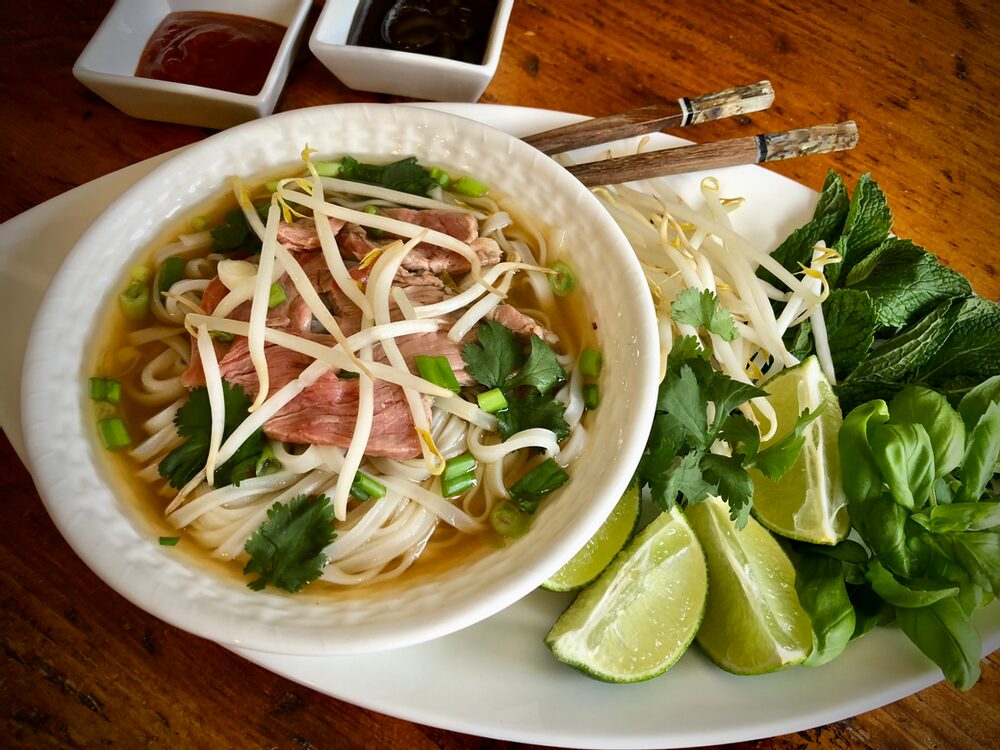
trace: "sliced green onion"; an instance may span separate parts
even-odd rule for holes
[[[366,227],[367,234],[376,239],[384,237],[384,232],[378,228],[370,227]],[[380,215],[380,212],[376,206],[369,204],[363,209],[364,213],[371,215]]]
[[[106,403],[117,404],[121,402],[122,388],[121,383],[117,380],[113,378],[108,378],[92,377],[90,380],[90,398],[95,401],[108,402]]]
[[[599,386],[596,384],[584,384],[582,391],[583,401],[585,409],[589,410],[593,410],[598,407],[600,400]]]
[[[476,460],[471,453],[465,453],[460,455],[446,460],[444,469],[442,473],[442,479],[449,479],[474,471],[477,466]]]
[[[119,296],[119,305],[124,316],[130,321],[139,321],[146,317],[149,307],[149,288],[143,281],[133,280],[129,285]]]
[[[580,353],[578,366],[582,374],[589,377],[596,378],[600,375],[603,363],[603,358],[602,353],[598,350],[590,348],[584,348]]]
[[[504,501],[495,507],[490,514],[490,520],[493,527],[498,533],[507,538],[517,538],[522,536],[529,530],[531,522],[531,516],[519,508],[514,502]]]
[[[414,362],[421,377],[432,383],[455,393],[459,393],[461,389],[454,372],[447,357],[443,356],[434,356],[418,355],[414,357]]]
[[[499,411],[508,407],[508,403],[502,391],[498,387],[477,395],[477,401],[481,409],[489,413],[494,413]]]
[[[356,474],[350,489],[350,495],[360,500],[367,500],[371,498],[381,498],[385,496],[386,492],[386,487],[373,478],[359,471]]]
[[[437,167],[431,167],[429,170],[430,177],[442,187],[447,187],[451,181],[451,178],[449,174],[443,170]]]
[[[178,256],[173,256],[166,259],[161,266],[160,271],[158,290],[161,294],[168,291],[175,283],[183,278],[186,260]]]
[[[453,192],[472,197],[480,197],[489,194],[489,188],[484,184],[468,176],[463,176],[450,184],[448,189]]]
[[[279,181],[276,180],[274,181],[265,182],[264,187],[268,192],[273,193],[277,191],[278,187]]]
[[[323,161],[319,162],[315,162],[314,165],[316,171],[320,176],[327,177],[336,177],[340,171],[340,161],[335,161],[331,162],[327,161]]]
[[[473,488],[478,485],[478,480],[474,471],[470,471],[446,480],[443,476],[441,480],[442,495],[445,497],[454,497],[462,494],[468,490]]]
[[[115,417],[99,420],[97,424],[101,440],[107,450],[114,450],[129,446],[132,442],[124,422],[121,418]]]
[[[548,458],[515,483],[509,490],[511,497],[518,506],[527,513],[534,513],[537,508],[540,498],[559,488],[569,481],[569,476],[553,459]]]
[[[177,545],[180,540],[180,537],[163,537],[159,537],[159,542],[160,546],[165,546],[172,547]]]
[[[130,281],[148,282],[152,276],[152,271],[150,268],[143,266],[135,266],[130,271]]]
[[[222,343],[228,343],[234,341],[234,334],[218,330],[211,330],[209,333],[213,339]]]
[[[279,282],[274,282],[270,289],[268,301],[268,307],[272,309],[288,299],[283,287]]]
[[[200,232],[206,229],[208,225],[208,221],[207,217],[203,216],[197,216],[191,219],[190,224],[191,228],[196,232]]]
[[[576,283],[575,276],[570,266],[561,261],[557,261],[550,266],[555,273],[548,276],[549,283],[555,294],[559,296],[566,296],[575,289]]]
[[[252,456],[236,464],[230,473],[230,480],[233,485],[239,486],[242,481],[256,476],[257,456]]]
[[[256,459],[255,474],[257,477],[275,473],[281,470],[282,466],[281,462],[277,459],[270,441],[264,440],[260,456]]]
[[[346,370],[341,370],[337,373],[337,377],[342,380],[351,380],[360,378],[360,373],[352,371]]]

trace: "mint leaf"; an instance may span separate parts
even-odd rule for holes
[[[513,332],[502,324],[492,321],[484,321],[477,330],[478,344],[470,343],[463,348],[462,357],[466,364],[466,371],[480,383],[488,389],[499,387],[505,384],[508,378],[525,360],[524,353]]]
[[[958,308],[954,323],[942,345],[938,347],[917,366],[916,378],[932,388],[961,380],[964,385],[962,392],[991,377],[1000,374],[1000,304],[978,297],[971,297],[964,300]],[[949,389],[954,396],[955,389]]]
[[[691,287],[682,291],[671,305],[672,319],[678,323],[690,325],[697,328],[704,328],[727,341],[734,341],[739,335],[734,321],[729,311],[722,308],[716,295],[708,290],[701,290]]]
[[[855,266],[847,276],[846,283],[851,289],[868,292],[874,308],[878,327],[902,327],[937,303],[955,297],[966,297],[972,293],[971,286],[961,275],[945,266],[933,255],[907,240],[890,237],[866,258]]]
[[[849,289],[837,289],[832,292],[823,304],[823,313],[831,356],[838,378],[846,377],[867,355],[872,346],[877,323],[875,311],[871,300],[866,292]]]
[[[829,169],[825,178],[814,212],[813,218],[821,218],[829,215],[836,216],[846,219],[850,204],[850,198],[842,178],[834,170]]]
[[[887,238],[892,225],[892,215],[884,195],[878,186],[872,179],[870,174],[864,174],[859,178],[854,191],[842,233],[834,246],[843,258],[841,264],[831,265],[826,268],[826,275],[832,286],[836,285],[839,279],[848,275],[851,270]]]
[[[496,414],[498,421],[498,431],[504,441],[512,435],[529,428],[543,428],[551,430],[559,441],[566,439],[570,431],[564,417],[565,406],[562,402],[547,396],[532,393],[525,397],[508,399],[508,407]]]
[[[559,363],[553,350],[541,339],[533,333],[530,338],[530,351],[527,359],[516,376],[507,383],[507,387],[513,388],[524,385],[534,387],[541,394],[546,394],[555,386],[565,380],[566,376],[565,370]]]
[[[308,583],[319,578],[327,562],[323,549],[334,540],[333,509],[326,495],[298,495],[286,505],[277,501],[267,513],[268,518],[254,533],[243,547],[251,559],[243,570],[244,574],[258,574],[258,578],[248,584],[249,588],[259,591],[269,584],[293,593]]]

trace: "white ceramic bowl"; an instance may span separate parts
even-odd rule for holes
[[[73,75],[90,89],[127,114],[140,118],[222,129],[272,113],[287,77],[312,0],[117,0],[73,67]],[[153,31],[170,12],[189,10],[209,11],[255,17],[286,26],[287,30],[261,91],[255,95],[246,95],[191,85],[138,77],[134,75],[142,52]]]
[[[309,42],[310,51],[346,86],[357,90],[392,94],[425,100],[470,102],[478,100],[495,73],[500,57],[513,0],[498,0],[497,10],[489,36],[484,59],[481,64],[472,64],[428,55],[353,45],[347,43],[356,12],[361,2],[357,0],[345,0],[327,3],[317,22]]]
[[[351,104],[294,111],[251,122],[194,144],[144,178],[107,209],[75,246],[51,285],[35,322],[25,360],[22,400],[29,464],[40,493],[57,526],[83,560],[112,587],[145,610],[184,629],[221,642],[264,651],[305,654],[342,654],[390,648],[429,640],[477,622],[515,602],[555,572],[595,532],[623,492],[642,451],[655,406],[658,366],[654,315],[644,277],[626,240],[593,196],[556,163],[515,138],[464,118],[416,107]],[[388,598],[365,594],[337,599],[250,591],[240,578],[211,575],[176,548],[161,547],[133,500],[113,493],[107,456],[97,441],[85,386],[95,330],[135,261],[164,230],[203,202],[228,191],[229,176],[272,173],[296,163],[306,142],[323,156],[357,154],[389,160],[416,154],[422,161],[476,176],[523,207],[538,212],[541,225],[565,232],[565,247],[598,326],[597,334],[604,357],[601,407],[595,412],[588,452],[574,464],[571,483],[542,505],[529,533],[518,541]]]

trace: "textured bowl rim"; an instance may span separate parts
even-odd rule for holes
[[[87,565],[108,584],[138,606],[180,628],[229,645],[288,654],[332,654],[382,650],[430,640],[478,622],[520,599],[552,574],[592,536],[623,491],[640,456],[653,412],[658,381],[658,359],[654,315],[642,272],[624,236],[592,194],[554,162],[517,139],[476,122],[440,111],[400,105],[344,104],[293,111],[247,123],[194,144],[139,181],[108,208],[76,244],[53,281],[36,318],[25,359],[22,398],[28,460],[42,499],[61,533]],[[601,341],[620,353],[605,364],[621,388],[621,410],[606,412],[594,445],[602,444],[610,458],[587,469],[592,479],[570,485],[541,510],[532,532],[503,552],[485,556],[499,570],[477,569],[483,582],[445,593],[467,571],[413,587],[391,603],[394,612],[412,604],[417,615],[404,622],[378,611],[351,601],[250,592],[241,583],[205,575],[157,544],[107,486],[104,464],[85,418],[87,406],[79,384],[87,377],[89,328],[122,274],[93,273],[94,263],[114,252],[107,247],[136,221],[137,207],[144,216],[167,209],[150,225],[124,237],[129,256],[147,246],[163,221],[215,193],[228,174],[225,167],[244,158],[247,145],[286,138],[289,154],[299,154],[301,135],[348,124],[365,129],[365,137],[400,138],[371,150],[389,158],[406,151],[405,138],[419,138],[427,149],[452,149],[456,161],[475,155],[510,171],[510,182],[540,180],[552,196],[572,201],[575,220],[584,224],[586,237],[601,240],[601,258],[614,260],[615,271],[580,269],[579,276],[609,285],[594,311],[608,338]],[[168,185],[180,173],[196,177],[184,190]],[[176,203],[142,207],[137,203],[156,196]],[[270,157],[272,166],[289,161],[283,155]],[[556,528],[556,513],[567,520],[565,528]],[[475,149],[494,148],[486,158]],[[579,508],[580,497],[592,502]]]

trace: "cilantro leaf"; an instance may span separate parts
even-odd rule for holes
[[[245,247],[255,252],[259,252],[261,244],[260,240],[250,227],[242,210],[238,209],[227,213],[224,218],[223,223],[211,230],[212,244],[212,251],[224,253],[234,251]]]
[[[571,431],[564,417],[565,405],[556,399],[538,394],[531,393],[525,397],[508,399],[508,407],[497,412],[498,430],[502,440],[506,440],[512,435],[529,428],[544,428],[553,431],[559,441],[566,439]]]
[[[250,589],[259,591],[269,584],[293,593],[320,576],[327,560],[323,550],[336,536],[333,524],[333,509],[326,495],[299,495],[286,504],[277,501],[267,513],[268,518],[254,533],[243,547],[251,558],[243,570],[244,574],[258,574],[257,578],[247,584]]]
[[[384,165],[363,163],[350,156],[346,156],[340,159],[338,177],[345,180],[381,186],[391,189],[416,195],[426,196],[430,189],[439,184],[431,176],[430,172],[418,163],[416,157],[410,157]]]
[[[565,380],[566,376],[565,371],[556,358],[555,352],[541,339],[536,335],[532,334],[530,340],[530,350],[527,360],[516,375],[506,385],[511,388],[525,385],[534,387],[541,394],[546,394],[556,385]]]
[[[746,458],[751,458],[758,452],[760,444],[760,433],[758,427],[753,423],[741,412],[735,411],[725,417],[720,427],[719,438],[726,441],[732,448],[734,453],[738,453]]]
[[[672,316],[675,322],[706,329],[711,333],[718,335],[726,341],[734,341],[739,335],[734,321],[730,312],[722,308],[716,295],[708,290],[701,290],[691,287],[682,291],[671,305]]]
[[[466,364],[466,371],[481,384],[489,389],[503,386],[511,374],[525,362],[524,354],[513,332],[501,323],[486,320],[477,330],[478,343],[469,343],[463,348],[462,357]]]
[[[190,390],[188,400],[178,411],[174,419],[178,434],[188,439],[168,454],[159,464],[158,469],[160,476],[168,479],[170,486],[179,489],[186,485],[205,465],[208,455],[211,432],[211,410],[206,387],[200,387]],[[243,478],[234,470],[241,464],[257,457],[263,449],[264,438],[262,430],[257,429],[237,450],[231,458],[216,468],[215,477],[215,486],[225,486]],[[223,439],[227,438],[247,417],[251,401],[240,385],[232,385],[222,380],[225,413]]]
[[[701,463],[705,480],[718,487],[718,495],[729,504],[730,516],[739,529],[746,525],[752,503],[754,487],[753,482],[740,457],[706,454]]]
[[[702,447],[707,447],[709,438],[707,420],[707,400],[702,391],[697,377],[689,365],[683,365],[676,377],[666,378],[661,385],[656,409],[669,413],[675,420],[683,432],[685,442]]]
[[[791,431],[765,449],[759,452],[745,463],[748,468],[752,467],[757,469],[770,479],[776,481],[788,471],[798,456],[804,443],[803,431],[822,413],[824,408],[821,404],[816,410],[805,410],[798,417],[796,423]]]

